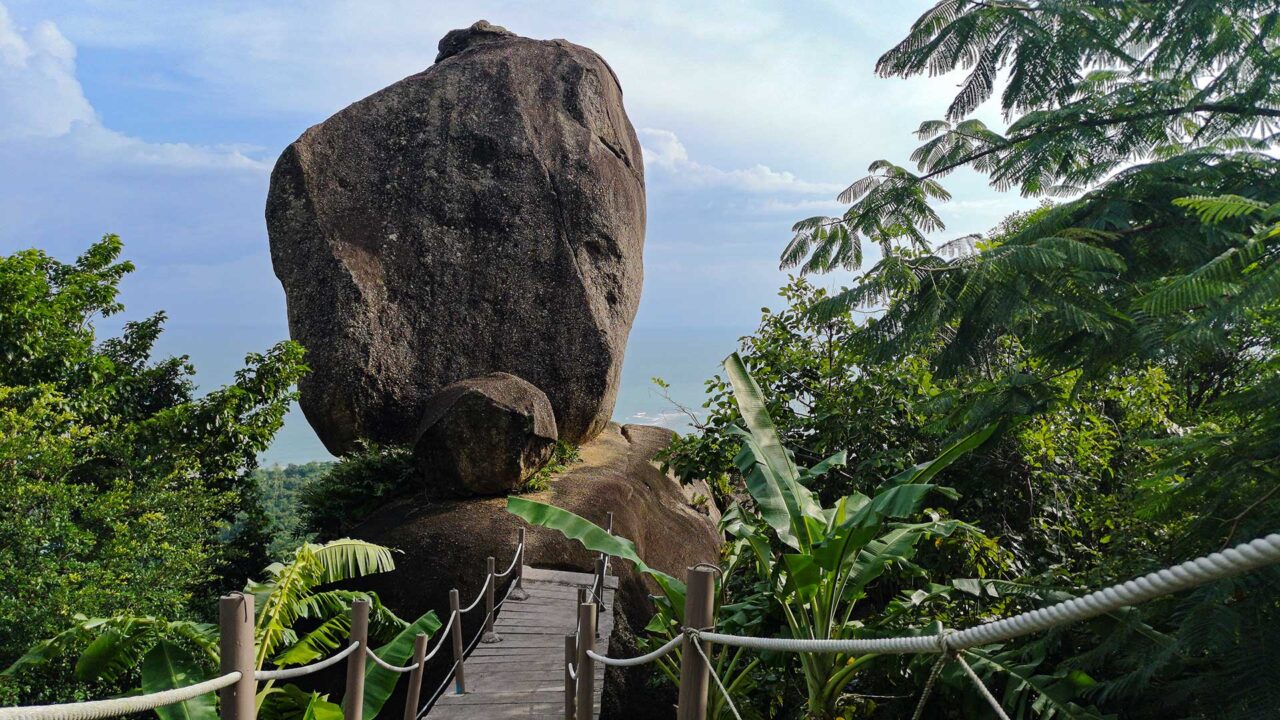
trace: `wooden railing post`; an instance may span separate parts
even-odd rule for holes
[[[681,670],[677,714],[677,720],[706,720],[709,678],[709,667],[694,647],[687,634],[682,644]],[[714,628],[714,603],[715,575],[713,570],[705,568],[689,568],[686,584],[685,627],[702,630]],[[704,641],[700,644],[704,653],[710,653],[710,644]]]
[[[491,556],[487,558],[487,579],[485,593],[486,614],[481,639],[481,643],[497,643],[502,639],[494,632],[495,598],[495,587],[497,583],[495,558]]]
[[[593,628],[593,637],[599,638],[599,632],[598,619],[604,613],[603,598],[605,594],[605,577],[606,557],[602,554],[597,557],[595,586],[597,594],[593,601],[597,607],[597,623]]]
[[[565,708],[565,720],[574,720],[574,714],[576,698],[576,690],[573,677],[569,669],[576,661],[577,648],[575,634],[565,635],[564,660],[565,664],[564,673],[565,690],[564,694]]]
[[[347,660],[346,686],[343,706],[344,720],[362,720],[363,699],[370,604],[368,600],[363,599],[353,601],[351,609],[351,627],[349,637],[349,644],[358,642],[361,647],[350,654]]]
[[[219,598],[220,647],[220,673],[225,674],[237,671],[242,674],[238,682],[220,690],[220,716],[222,720],[254,720],[256,687],[254,676],[255,667],[254,616],[254,595],[237,593]]]
[[[420,632],[415,638],[412,660],[412,664],[416,665],[415,669],[411,671],[407,688],[404,716],[402,720],[416,720],[421,687],[428,644],[428,635]]]
[[[465,694],[465,679],[463,663],[464,657],[464,652],[462,636],[462,630],[463,618],[460,611],[460,597],[457,589],[450,589],[450,607],[454,620],[451,631],[453,655],[455,660],[455,668],[454,673],[456,694]]]
[[[516,563],[515,574],[515,589],[512,591],[511,598],[518,601],[527,600],[529,596],[523,587],[523,568],[526,563],[527,550],[526,541],[526,533],[525,528],[518,528],[517,533],[517,548],[519,548],[519,556]]]
[[[586,652],[595,648],[595,640],[593,632],[597,622],[597,605],[589,602],[579,605],[578,637],[576,666],[576,718],[583,720],[591,720],[594,716],[594,662]]]

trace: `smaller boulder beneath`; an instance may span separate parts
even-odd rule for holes
[[[512,374],[498,372],[449,384],[429,399],[417,433],[414,451],[416,462],[426,482],[430,485],[464,495],[496,495],[509,493],[550,461],[558,438],[554,413],[548,397],[532,384]]]

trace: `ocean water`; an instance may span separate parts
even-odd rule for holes
[[[669,384],[670,398],[697,411],[703,401],[703,382],[718,372],[721,360],[735,349],[739,337],[750,331],[751,327],[637,327],[633,328],[628,345],[618,397],[613,416],[620,423],[661,425],[683,433],[689,430],[689,419],[662,396],[650,379],[660,377]],[[230,382],[247,353],[262,351],[288,336],[283,327],[251,325],[190,325],[170,324],[157,343],[156,356],[188,355],[197,371],[196,382],[203,392]],[[259,457],[264,466],[333,459],[320,442],[296,405],[288,414],[271,447]]]

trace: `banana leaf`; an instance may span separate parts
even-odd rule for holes
[[[430,638],[441,628],[441,622],[434,611],[429,611],[407,626],[390,642],[374,650],[376,654],[389,664],[401,666],[408,665],[412,655],[414,642],[418,634],[425,634]],[[386,670],[370,660],[366,668],[363,701],[363,719],[372,720],[380,711],[402,676],[407,679],[408,675]]]
[[[814,527],[808,520],[816,521],[819,527],[825,527],[827,518],[811,492],[800,483],[801,476],[785,447],[767,411],[763,393],[748,371],[740,355],[736,352],[724,360],[724,368],[733,388],[736,402],[747,429],[734,428],[735,434],[741,438],[744,446],[736,461],[746,480],[748,491],[756,501],[763,519],[773,528],[782,542],[801,552],[807,552],[815,540],[812,534]],[[840,458],[824,461],[825,468],[834,465]]]
[[[998,429],[999,423],[992,423],[960,439],[947,448],[937,457],[909,468],[897,474],[888,481],[888,485],[907,484],[924,484],[960,457],[982,445]]]
[[[671,576],[650,567],[640,558],[633,542],[618,535],[611,534],[602,528],[571,512],[548,504],[513,496],[508,498],[507,510],[530,524],[556,530],[569,539],[576,540],[589,550],[630,561],[642,572],[652,577],[662,589],[675,608],[682,612],[685,592],[685,584]]]
[[[188,649],[161,639],[143,658],[141,669],[141,688],[144,693],[152,693],[192,685],[207,679],[199,661]],[[161,720],[217,720],[218,716],[215,701],[215,693],[207,693],[180,703],[156,708],[155,712]]]

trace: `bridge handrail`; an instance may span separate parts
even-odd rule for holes
[[[702,646],[703,642],[748,649],[798,653],[898,654],[939,653],[939,660],[932,670],[913,717],[919,719],[943,663],[954,659],[998,717],[1007,720],[1007,714],[962,656],[968,649],[1038,633],[1058,626],[1086,620],[1163,596],[1280,562],[1280,533],[1275,533],[1185,562],[1042,608],[957,631],[945,630],[937,634],[882,638],[834,639],[763,638],[717,633],[712,629],[684,627],[680,634],[652,652],[632,658],[610,658],[588,649],[585,655],[589,660],[612,666],[635,666],[658,660],[680,645],[697,653],[683,653],[681,679],[686,675],[682,667],[695,662],[695,676],[701,673],[701,697],[692,699],[705,708],[706,679],[709,675],[724,696],[729,710],[740,720],[739,713]],[[693,597],[691,581],[686,610],[709,601],[709,588],[700,599]],[[568,683],[582,669],[570,666]],[[697,710],[686,716],[682,711],[681,717],[703,717]],[[691,568],[689,573],[713,571],[700,568]],[[706,589],[715,585],[704,583]]]
[[[876,654],[905,654],[954,651],[1001,642],[1036,633],[1058,626],[1088,619],[1162,596],[1242,573],[1280,561],[1280,534],[1271,534],[1220,552],[1214,553],[1046,607],[961,630],[934,635],[840,640],[816,640],[781,638],[761,638],[723,634],[702,630],[689,630],[706,641],[723,645],[784,652]]]
[[[297,667],[271,670],[257,670],[254,674],[255,681],[266,681],[296,678],[312,674],[335,664],[352,653],[362,644],[358,641],[352,641],[345,649],[323,660],[307,665]]]
[[[83,702],[36,706],[0,708],[0,718],[30,720],[93,720],[149,711],[154,709],[187,701],[206,693],[214,692],[233,685],[241,679],[242,674],[236,671],[189,686],[142,695]]]
[[[0,720],[95,720],[149,711],[157,708],[188,701],[204,694],[221,690],[240,682],[247,671],[236,670],[195,684],[141,695],[90,701],[34,706],[0,707]],[[452,610],[446,623],[442,627],[436,647],[409,666],[395,666],[380,658],[374,650],[354,637],[343,650],[327,658],[304,666],[271,670],[256,669],[252,673],[253,682],[296,678],[312,674],[336,664],[363,646],[366,655],[382,668],[399,673],[413,672],[419,686],[424,665],[435,656],[443,646],[455,622],[460,623],[460,616],[473,609],[489,595],[488,591],[497,578],[506,577],[523,565],[525,546],[524,531],[521,527],[511,563],[503,573],[488,572],[478,597],[467,609]],[[496,611],[521,586],[523,573],[521,569],[502,600],[487,607],[486,624],[488,628]],[[252,602],[247,605],[248,620],[241,618],[240,623],[248,623],[248,639],[252,639]],[[225,703],[221,714],[225,718],[234,718],[237,712]],[[482,630],[462,656],[470,652],[483,635]],[[462,661],[459,657],[450,671],[450,676],[459,669]],[[225,621],[221,631],[224,635],[231,630]],[[417,692],[412,692],[408,701],[416,703]],[[426,709],[435,701],[433,697]]]

